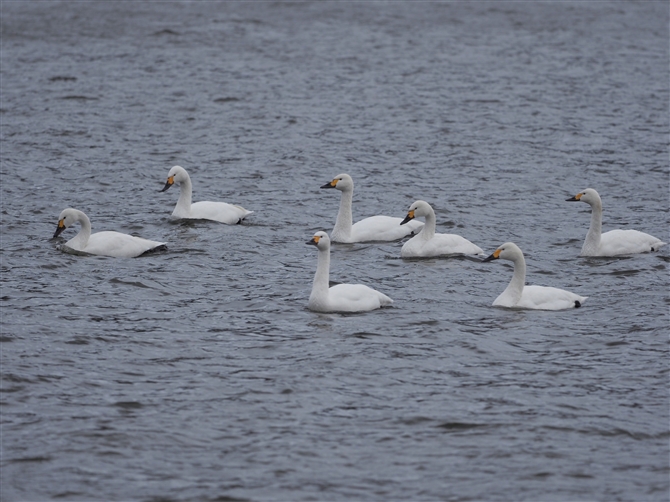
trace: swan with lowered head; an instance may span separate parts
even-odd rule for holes
[[[71,208],[62,210],[53,238],[57,237],[67,228],[76,222],[80,222],[81,228],[77,235],[62,245],[70,250],[95,255],[114,257],[136,257],[148,252],[168,249],[166,243],[149,240],[114,231],[105,231],[92,234],[90,221],[86,214],[81,211]]]
[[[405,228],[399,226],[401,218],[379,215],[369,217],[352,224],[352,204],[354,184],[350,174],[338,174],[332,181],[321,186],[322,189],[336,189],[342,192],[340,206],[331,238],[333,242],[349,243],[375,241],[394,241],[419,232],[424,225],[420,222],[413,222]]]
[[[389,297],[367,286],[360,284],[338,284],[329,288],[330,246],[330,240],[326,232],[320,231],[315,233],[312,239],[306,243],[316,246],[318,250],[317,267],[308,304],[308,309],[319,312],[362,312],[369,311],[392,304],[394,302]]]
[[[194,203],[191,202],[192,194],[192,184],[189,176],[186,170],[180,166],[174,166],[169,170],[167,181],[161,192],[167,191],[175,182],[180,186],[180,193],[178,201],[172,215],[173,218],[182,219],[203,219],[216,221],[228,224],[235,224],[240,223],[247,216],[254,211],[249,211],[240,206],[229,204],[224,202],[202,201]]]
[[[507,242],[499,247],[489,256],[482,261],[486,262],[496,259],[502,259],[512,261],[514,265],[514,271],[513,276],[508,286],[496,299],[491,305],[495,306],[547,310],[561,310],[571,308],[579,308],[587,298],[562,289],[532,285],[525,285],[526,264],[522,251],[517,245],[511,242]]]
[[[425,216],[425,224],[421,232],[405,243],[401,250],[401,258],[425,257],[432,257],[450,255],[475,255],[484,253],[481,248],[461,236],[454,234],[435,234],[436,218],[433,208],[426,202],[419,199],[411,205],[405,218],[399,225],[404,225],[421,216]]]
[[[588,203],[591,207],[592,211],[590,226],[581,251],[581,256],[612,256],[634,254],[652,251],[656,251],[667,244],[652,235],[631,229],[625,230],[617,229],[602,233],[602,202],[597,190],[587,188],[566,201],[580,201]]]

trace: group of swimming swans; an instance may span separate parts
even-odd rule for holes
[[[118,232],[108,231],[91,234],[91,223],[86,214],[70,207],[61,212],[54,238],[78,220],[82,226],[80,232],[62,246],[63,250],[80,254],[87,254],[103,256],[132,258],[151,252],[167,249],[167,243],[153,241]],[[180,194],[175,208],[172,214],[173,219],[200,219],[211,220],[227,224],[237,224],[253,212],[236,205],[220,202],[204,201],[192,203],[192,184],[188,173],[182,166],[174,166],[169,171],[166,184],[160,192],[166,192],[175,182],[180,188]]]
[[[367,286],[360,284],[340,284],[329,287],[330,249],[331,241],[345,243],[384,241],[393,241],[412,236],[401,248],[401,258],[420,258],[461,255],[485,255],[479,246],[456,234],[435,233],[436,221],[435,212],[427,202],[418,199],[411,205],[404,219],[380,215],[363,219],[354,224],[352,220],[353,180],[348,174],[340,174],[320,188],[335,188],[342,192],[339,211],[331,236],[320,230],[308,242],[318,249],[317,267],[307,308],[320,312],[364,312],[393,304],[391,298]],[[526,264],[522,251],[515,243],[507,242],[496,249],[484,262],[500,259],[512,261],[514,265],[513,277],[505,290],[493,301],[494,306],[531,309],[556,310],[579,307],[588,298],[557,288],[525,285]],[[81,226],[79,233],[63,245],[64,250],[77,253],[115,257],[136,257],[146,253],[166,249],[166,243],[149,240],[118,232],[106,231],[92,234],[90,219],[82,212],[69,207],[61,212],[54,238],[77,221]],[[566,200],[587,202],[592,208],[591,222],[580,256],[614,256],[656,251],[666,244],[654,236],[634,230],[613,230],[602,234],[602,203],[597,190],[589,188]],[[186,170],[178,165],[170,169],[163,193],[176,183],[180,188],[180,196],[171,217],[178,219],[206,219],[228,224],[237,224],[253,213],[240,206],[221,202],[204,201],[192,203],[192,183]],[[417,217],[424,217],[424,222],[417,221]]]

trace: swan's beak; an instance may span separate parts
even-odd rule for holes
[[[413,210],[410,210],[405,218],[400,224],[401,225],[403,225],[415,218]]]
[[[325,188],[336,188],[336,186],[338,181],[337,179],[333,179],[332,181],[321,186],[320,188],[324,189]]]
[[[502,250],[498,249],[496,251],[482,261],[485,262],[491,261],[495,259],[499,259],[500,253],[501,251]]]
[[[320,238],[319,236],[314,236],[311,240],[307,241],[306,244],[318,246],[318,245]]]
[[[57,228],[52,238],[55,238],[59,236],[66,228],[64,224],[64,219],[60,219],[57,225]]]
[[[164,187],[161,191],[162,192],[163,192],[169,189],[174,183],[174,176],[169,176],[171,177],[168,177],[167,181]]]
[[[571,198],[566,199],[566,201],[579,201],[581,198],[583,194],[582,193],[578,193],[578,194]]]

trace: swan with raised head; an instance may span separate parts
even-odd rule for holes
[[[401,218],[379,215],[369,217],[352,224],[352,204],[354,184],[350,174],[339,174],[331,181],[320,187],[324,189],[336,189],[342,192],[339,210],[334,228],[331,234],[331,238],[333,242],[347,243],[377,241],[394,241],[415,234],[421,230],[423,223],[416,221],[404,228],[399,226]]]
[[[566,201],[579,201],[588,203],[592,210],[590,226],[581,251],[581,256],[614,256],[656,251],[667,244],[659,239],[649,234],[630,229],[626,230],[617,229],[602,233],[602,201],[597,191],[591,188],[587,188]]]
[[[105,231],[92,234],[90,221],[86,214],[81,211],[68,207],[61,212],[53,238],[57,237],[67,228],[76,222],[81,223],[81,228],[75,237],[66,242],[63,246],[73,251],[94,255],[114,257],[136,257],[148,252],[167,249],[166,243],[149,240],[114,231]]]
[[[518,308],[548,310],[560,310],[572,308],[579,308],[587,298],[559,288],[530,285],[525,285],[526,266],[524,256],[520,248],[512,242],[507,242],[499,247],[489,256],[482,261],[486,262],[496,259],[500,259],[512,261],[514,265],[514,271],[513,276],[508,286],[496,299],[492,305],[496,306]]]
[[[367,286],[360,284],[338,284],[329,288],[330,246],[330,240],[326,232],[320,231],[315,233],[312,239],[306,243],[316,246],[318,250],[317,267],[308,304],[308,309],[319,312],[362,312],[369,311],[392,304],[393,300],[387,296]]]
[[[183,219],[200,219],[211,220],[227,224],[240,224],[245,217],[253,213],[240,206],[223,202],[203,201],[192,203],[192,185],[190,177],[186,170],[180,166],[174,166],[169,170],[167,181],[161,192],[167,191],[173,184],[177,183],[180,187],[180,194],[175,208],[172,214],[172,218]]]
[[[404,244],[401,250],[401,258],[430,257],[454,255],[476,255],[485,253],[482,249],[468,240],[456,234],[435,234],[436,218],[433,208],[426,201],[418,200],[411,205],[405,218],[399,224],[406,225],[416,218],[421,216],[425,217],[425,224],[422,231]]]

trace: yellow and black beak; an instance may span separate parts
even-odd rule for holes
[[[566,199],[566,201],[579,201],[581,198],[583,194],[581,193],[579,193],[573,197]]]
[[[491,261],[495,259],[499,259],[499,258],[501,251],[500,249],[495,250],[492,254],[483,260],[483,262],[486,262]]]
[[[52,238],[55,238],[59,236],[66,228],[64,224],[64,218],[58,221],[57,228]]]
[[[321,186],[320,188],[324,189],[325,188],[336,188],[338,181],[337,179],[333,179],[332,181]]]
[[[164,187],[161,191],[162,192],[167,191],[174,183],[174,176],[169,176],[171,177],[168,177],[167,181]]]
[[[399,224],[402,225],[403,225],[415,218],[414,210],[409,210],[411,211],[408,211],[407,215],[404,220]]]
[[[317,246],[319,242],[320,238],[320,236],[316,236],[315,234],[312,239],[306,242],[306,244],[313,245]]]

